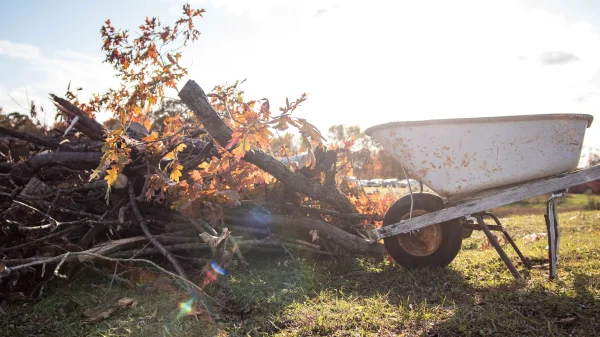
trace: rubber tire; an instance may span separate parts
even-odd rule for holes
[[[388,252],[397,263],[404,267],[412,269],[426,267],[444,267],[452,262],[460,250],[462,242],[462,226],[459,220],[457,219],[442,223],[442,239],[439,247],[432,254],[425,256],[416,256],[411,254],[403,249],[398,242],[395,236],[384,238],[385,246]],[[400,221],[404,216],[410,212],[411,199],[410,195],[406,195],[398,200],[389,208],[384,217],[383,226],[389,225]],[[413,211],[421,209],[430,212],[434,212],[444,208],[443,200],[438,196],[428,193],[413,193]]]

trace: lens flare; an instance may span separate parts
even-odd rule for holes
[[[208,270],[204,279],[200,287],[203,289],[208,285],[213,282],[217,280],[218,275],[214,271],[210,270]]]
[[[177,316],[177,319],[179,319],[184,316],[191,313],[192,311],[192,306],[194,302],[194,300],[196,299],[192,298],[190,300],[183,302],[182,302],[179,304],[180,310]]]
[[[224,269],[215,262],[213,262],[215,261],[211,262],[211,266],[213,270],[217,273],[221,275],[226,275],[226,273],[225,269]]]
[[[251,213],[254,219],[259,223],[265,225],[270,223],[272,218],[271,214],[266,210],[260,207],[256,207],[252,209]]]

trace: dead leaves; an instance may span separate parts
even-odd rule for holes
[[[481,245],[480,249],[483,251],[487,250],[488,249],[493,248],[493,245],[491,241],[486,237]],[[495,235],[493,235],[501,246],[506,244],[507,243],[504,237],[499,237]]]
[[[135,306],[138,301],[132,298],[122,297],[114,297],[100,304],[94,308],[88,309],[83,312],[83,316],[85,317],[86,321],[94,323],[102,321],[108,318],[113,314],[122,309]]]
[[[527,243],[531,243],[537,241],[541,239],[545,239],[547,236],[547,234],[545,233],[531,233],[533,234],[524,235],[526,236],[522,237],[522,240]]]
[[[317,243],[319,241],[319,237],[318,232],[317,230],[311,230],[310,229],[309,234],[311,237],[312,243]]]

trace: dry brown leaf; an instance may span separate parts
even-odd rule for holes
[[[522,240],[525,242],[533,242],[539,240],[543,238],[546,238],[547,234],[545,233],[532,233],[534,234],[530,234],[523,237]]]
[[[575,316],[571,317],[569,317],[561,319],[557,322],[558,324],[567,325],[572,325],[576,323],[579,319],[579,317]]]
[[[132,298],[122,297],[114,297],[102,303],[94,308],[88,309],[83,312],[87,322],[99,322],[104,320],[110,317],[109,316],[123,308],[135,306],[138,301]]]

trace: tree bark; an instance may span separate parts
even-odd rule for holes
[[[253,149],[245,154],[243,158],[246,161],[255,165],[261,169],[269,173],[295,191],[306,195],[315,199],[329,203],[337,210],[343,213],[356,213],[356,210],[347,197],[337,188],[330,186],[326,187],[316,183],[305,176],[292,172],[279,161],[263,151],[259,149]],[[194,112],[209,133],[221,146],[225,147],[231,139],[232,131],[221,119],[208,101],[204,92],[198,84],[194,81],[190,79],[179,93],[179,96],[186,105]]]

